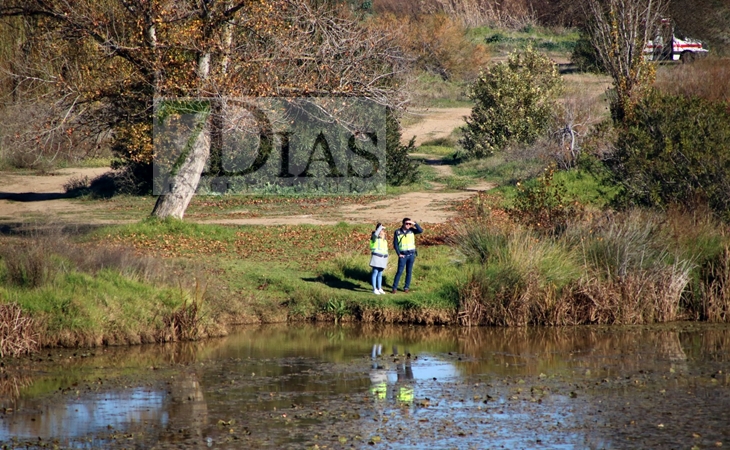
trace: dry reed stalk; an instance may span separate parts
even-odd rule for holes
[[[692,64],[684,64],[678,67],[668,67],[663,70],[658,71],[655,85],[662,91],[673,95],[694,96],[701,97],[711,101],[720,102],[730,101],[730,84],[716,82],[716,80],[730,79],[730,58],[708,58],[697,61]]]
[[[199,310],[197,302],[191,302],[182,306],[164,319],[165,328],[165,332],[161,337],[162,342],[171,342],[183,340],[190,340],[198,337],[198,333],[199,317],[198,312]]]
[[[606,280],[591,279],[583,282],[572,294],[573,312],[575,316],[575,323],[596,324],[639,324],[672,322],[680,319],[680,303],[681,297],[689,281],[689,264],[678,263],[662,270],[645,271],[629,273],[625,276]]]
[[[702,302],[700,316],[711,322],[721,322],[725,323],[730,322],[730,247],[726,246],[721,257],[717,263],[712,265],[708,278],[710,284],[704,283],[701,290]]]
[[[460,303],[459,301],[459,309],[457,313],[457,319],[459,324],[466,327],[477,326],[486,322],[486,309],[482,302],[483,300],[483,292],[482,285],[474,279],[471,279],[459,288]]]
[[[40,346],[40,331],[36,320],[24,313],[22,309],[19,305],[10,303],[0,304],[0,359],[7,355],[16,356],[33,353],[39,350]]]

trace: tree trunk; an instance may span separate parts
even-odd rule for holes
[[[211,147],[210,117],[200,116],[197,118],[205,121],[203,127],[197,136],[190,152],[186,155],[185,159],[173,177],[169,187],[170,193],[159,196],[151,215],[155,217],[162,218],[173,217],[181,220],[197,188],[206,163],[209,159]],[[208,79],[210,72],[211,52],[203,52],[198,57],[198,75],[202,87]]]
[[[173,177],[170,183],[170,192],[159,196],[152,212],[152,216],[160,218],[173,217],[181,220],[191,200],[195,193],[210,152],[210,130],[209,119],[205,118],[205,124],[196,138],[191,150]]]

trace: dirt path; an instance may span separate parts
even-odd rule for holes
[[[79,179],[86,177],[92,179],[110,170],[106,168],[68,168],[58,170],[50,174],[44,175],[22,175],[15,173],[0,172],[0,222],[18,222],[39,220],[46,221],[66,220],[65,217],[72,218],[78,218],[86,215],[91,207],[69,200],[65,193],[65,185],[74,178]],[[92,220],[92,223],[102,223],[98,220]]]
[[[99,224],[122,221],[108,219],[109,202],[79,202],[67,197],[63,188],[71,179],[87,177],[93,179],[109,170],[104,168],[60,169],[50,175],[20,175],[16,173],[0,173],[0,224],[33,221],[41,221],[82,224]],[[337,213],[324,216],[318,214],[248,218],[227,218],[223,215],[202,220],[208,223],[274,225],[279,224],[327,224],[339,222],[370,222],[379,220],[386,221],[407,216],[413,217],[425,223],[442,223],[456,214],[451,205],[455,202],[466,199],[477,191],[489,189],[493,186],[485,184],[474,186],[467,190],[455,192],[444,192],[444,187],[435,182],[433,189],[428,191],[411,192],[372,203],[355,205],[343,205]],[[434,108],[427,110],[415,111],[411,113],[423,118],[419,122],[403,129],[403,137],[406,142],[414,135],[418,145],[426,141],[449,136],[455,128],[464,124],[464,116],[469,115],[469,108]],[[439,176],[449,176],[452,168],[433,155],[413,154],[439,171]]]
[[[413,110],[408,112],[420,121],[402,129],[402,139],[403,143],[407,143],[411,138],[415,136],[415,143],[418,147],[425,142],[450,136],[455,129],[465,124],[464,118],[471,113],[471,108],[431,108],[420,110]]]

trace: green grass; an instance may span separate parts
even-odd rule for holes
[[[594,175],[583,170],[575,169],[573,170],[556,172],[555,176],[555,180],[563,184],[566,196],[576,200],[585,205],[590,205],[602,209],[610,205],[619,192],[619,187],[612,185],[606,180],[601,180]]]
[[[509,52],[518,49],[523,49],[530,45],[535,49],[549,53],[558,53],[567,54],[571,53],[579,37],[578,30],[564,30],[558,31],[543,27],[535,26],[528,26],[520,30],[502,30],[486,26],[469,29],[469,38],[473,41],[490,45],[493,49],[499,52]]]
[[[493,182],[501,186],[513,185],[518,181],[528,179],[533,177],[540,173],[545,166],[544,162],[536,160],[507,158],[505,154],[497,154],[491,157],[482,159],[468,160],[454,167],[454,174],[461,176],[482,179],[486,181]]]
[[[419,146],[417,152],[425,154],[430,155],[449,158],[454,156],[456,152],[455,147],[456,143],[445,142],[442,140],[437,141],[430,141],[426,142]]]
[[[456,82],[448,80],[444,80],[439,76],[425,72],[417,75],[410,89],[413,93],[412,106],[417,107],[437,107],[441,108],[456,107],[469,107],[474,104],[467,96],[468,83],[464,82]]]
[[[342,223],[330,226],[301,225],[272,227],[199,225],[176,221],[149,221],[106,229],[98,232],[95,238],[132,246],[142,251],[172,257],[194,258],[205,264],[207,272],[216,274],[208,280],[215,285],[219,298],[210,309],[231,312],[237,308],[223,303],[246,301],[249,314],[256,314],[257,304],[261,314],[271,314],[280,305],[285,304],[291,317],[304,320],[323,315],[350,315],[358,308],[387,308],[397,312],[403,308],[450,310],[455,307],[454,284],[461,272],[451,249],[444,246],[420,248],[411,292],[407,298],[385,296],[377,297],[371,293],[368,242],[371,230],[370,225],[350,225]],[[389,288],[395,273],[397,261],[393,255],[384,277],[385,283]],[[395,230],[397,223],[389,224],[389,230]]]
[[[173,287],[159,287],[126,277],[113,270],[103,270],[93,275],[72,270],[66,273],[60,273],[45,285],[33,289],[29,289],[8,285],[0,286],[0,297],[6,301],[18,303],[23,309],[46,323],[48,333],[61,335],[69,333],[73,333],[84,336],[88,340],[85,344],[96,342],[102,336],[118,339],[124,342],[142,331],[148,331],[161,321],[164,311],[175,309],[186,301],[188,295]]]

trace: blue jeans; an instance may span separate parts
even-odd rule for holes
[[[373,267],[372,269],[371,278],[371,282],[374,290],[377,290],[382,288],[382,278],[384,269],[382,268],[377,268]]]
[[[394,279],[393,288],[396,291],[404,268],[406,272],[406,276],[405,280],[404,289],[409,289],[411,281],[412,275],[412,269],[415,261],[416,255],[413,253],[398,258],[398,267],[397,272]]]

